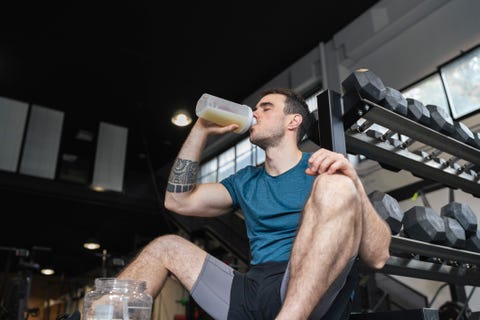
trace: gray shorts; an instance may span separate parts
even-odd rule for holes
[[[274,262],[252,267],[246,274],[240,273],[211,255],[207,255],[200,274],[190,293],[193,298],[200,307],[212,317],[217,320],[236,319],[273,319],[278,312],[284,300],[289,279],[289,262]],[[326,292],[312,313],[311,319],[319,319],[324,316],[345,284],[356,258],[354,257],[349,262],[343,271]],[[350,290],[346,298],[350,298]]]

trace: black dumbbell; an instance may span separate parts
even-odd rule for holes
[[[344,91],[343,97],[343,101],[345,109],[345,112],[353,108],[358,108],[360,104],[364,104],[360,99],[360,97],[371,101],[378,104],[385,98],[386,88],[381,79],[374,73],[371,70],[363,68],[364,69],[358,69],[351,73],[341,84]]]
[[[475,142],[477,146],[477,148],[480,148],[480,132],[473,132],[474,138],[475,138]]]
[[[452,137],[460,141],[473,147],[478,147],[475,138],[474,134],[465,124],[460,121],[454,121]]]
[[[443,217],[447,217],[452,218],[458,221],[461,226],[465,231],[467,237],[472,235],[476,233],[477,229],[478,222],[477,221],[477,217],[470,207],[466,204],[453,201],[441,207],[440,215]]]
[[[368,196],[373,206],[377,212],[382,218],[389,226],[392,234],[398,234],[402,227],[402,223],[404,215],[397,200],[387,193],[376,190],[376,191],[371,192]]]
[[[408,103],[406,99],[401,92],[396,89],[387,86],[385,92],[385,98],[380,101],[380,105],[394,112],[404,116],[407,116],[408,107]]]
[[[418,122],[426,126],[430,126],[430,113],[423,103],[416,99],[412,98],[407,98],[407,117],[412,120],[416,122]]]
[[[445,241],[440,243],[447,246],[461,249],[465,248],[466,242],[466,235],[465,231],[460,223],[455,219],[450,217],[444,216],[443,218],[445,226],[445,234],[446,238]]]
[[[448,217],[455,219],[461,226],[465,232],[465,246],[461,247],[466,249],[472,251],[480,252],[480,233],[477,228],[478,224],[477,217],[470,207],[466,204],[455,202],[453,201],[442,207],[441,212],[441,216]]]
[[[465,249],[468,250],[476,252],[480,252],[480,230],[477,230],[473,235],[467,236],[466,241]]]
[[[445,243],[446,239],[446,230],[444,221],[431,207],[414,206],[413,207],[404,212],[403,225],[403,231],[407,237],[424,242],[440,244]]]
[[[429,127],[444,134],[448,135],[452,135],[454,131],[454,125],[453,120],[449,114],[443,109],[433,104],[429,104],[425,106],[430,113],[430,122]]]

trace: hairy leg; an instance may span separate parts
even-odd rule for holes
[[[118,274],[118,278],[123,279],[143,280],[147,282],[147,292],[154,297],[158,295],[164,284],[167,276],[169,272],[173,273],[188,291],[190,292],[200,273],[207,254],[206,252],[187,240],[179,236],[173,235],[165,235],[157,238],[148,244],[135,258],[131,263]]]
[[[322,174],[316,178],[311,194],[302,213],[302,220],[294,243],[290,260],[290,277],[284,303],[276,319],[307,319],[320,299],[351,259],[358,251],[361,236],[362,224],[362,216],[360,198],[354,184],[348,177],[338,174]]]

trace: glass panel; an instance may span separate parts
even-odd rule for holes
[[[258,147],[255,147],[256,155],[256,165],[259,165],[265,162],[265,154],[264,150]]]
[[[219,155],[218,160],[219,158],[219,167],[221,167],[228,163],[229,162],[233,162],[235,158],[235,147],[233,147],[231,148]]]
[[[233,147],[219,155],[219,160],[218,181],[220,181],[227,177],[235,172],[235,147]]]
[[[200,182],[215,182],[217,166],[217,158],[213,158],[213,159],[203,164],[200,169],[200,176],[199,178]],[[212,178],[213,176],[213,181],[211,180]]]
[[[407,98],[412,98],[417,100],[421,102],[425,105],[432,104],[444,109],[449,114],[450,114],[447,100],[440,75],[436,73],[411,87],[408,88],[401,93]]]
[[[445,85],[449,101],[452,111],[453,117],[457,118],[476,110],[480,109],[480,47],[441,68],[441,72]]]
[[[202,176],[200,180],[201,183],[216,182],[216,172],[212,172],[212,173],[205,175],[207,176]]]
[[[324,89],[320,90],[311,96],[305,99],[306,102],[309,108],[310,113],[311,112],[318,109],[317,100],[317,95],[320,94],[321,90],[322,92],[323,90]]]
[[[236,163],[236,171],[238,171],[248,165],[252,165],[253,163],[253,149],[251,144],[248,138],[237,144],[236,149],[237,154]]]
[[[234,168],[235,169],[234,163],[233,161],[221,167],[220,168],[218,172],[218,181],[220,181],[225,178],[234,173],[235,172]]]

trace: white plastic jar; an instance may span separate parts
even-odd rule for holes
[[[146,281],[140,281],[112,278],[97,278],[95,281],[95,288],[91,291],[87,292],[84,298],[84,303],[82,316],[82,320],[150,320],[152,311],[152,297],[145,292],[146,288]]]

